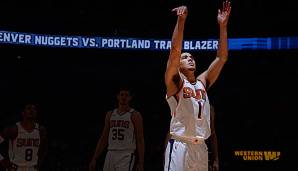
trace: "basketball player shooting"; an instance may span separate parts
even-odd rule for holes
[[[164,171],[208,171],[208,153],[205,141],[211,135],[210,120],[210,106],[207,91],[214,83],[219,76],[228,58],[227,26],[231,8],[229,1],[224,1],[222,9],[218,9],[217,21],[219,25],[219,29],[220,33],[219,38],[219,44],[216,57],[206,71],[195,77],[196,63],[193,55],[187,52],[182,53],[182,47],[184,27],[188,13],[187,6],[181,6],[173,9],[177,16],[177,22],[172,37],[172,44],[165,73],[166,95],[171,112],[172,118],[170,124],[170,139],[168,142],[165,155],[165,160]]]

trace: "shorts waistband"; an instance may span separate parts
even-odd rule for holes
[[[172,139],[183,142],[189,144],[201,144],[205,143],[205,139],[203,137],[195,136],[179,136],[171,133],[171,139]]]
[[[127,149],[129,150],[124,149],[126,150],[122,149],[121,150],[119,149],[108,149],[108,151],[113,152],[132,152],[132,153],[136,151],[137,150],[133,150]]]

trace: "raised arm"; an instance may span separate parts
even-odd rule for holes
[[[3,142],[7,140],[12,140],[16,138],[17,134],[17,128],[15,124],[14,126],[6,128],[1,132],[0,133],[0,145]],[[11,164],[9,159],[5,159],[1,154],[0,152],[0,164],[5,168],[9,169],[11,168]]]
[[[105,119],[105,123],[103,131],[99,140],[98,141],[95,152],[94,153],[93,157],[90,163],[89,168],[90,171],[95,171],[97,160],[98,158],[101,154],[107,145],[108,141],[108,138],[110,126],[110,119],[112,112],[108,112],[106,115]]]
[[[3,133],[5,132],[1,133],[0,134],[0,144],[4,142],[6,138],[6,135]],[[3,162],[5,158],[1,155],[1,152],[0,155],[0,161],[1,165],[5,165],[4,164]]]
[[[0,144],[4,142],[6,138],[6,135],[4,133],[0,133]],[[3,159],[4,161],[4,158],[1,154],[0,152],[0,163]]]
[[[168,97],[173,95],[177,92],[178,88],[181,83],[181,80],[178,73],[178,69],[180,64],[180,57],[182,48],[183,34],[184,30],[184,26],[187,15],[187,7],[185,6],[179,6],[181,7],[174,8],[172,11],[176,12],[177,17],[178,16],[176,24],[174,31],[172,35],[171,46],[170,54],[168,59],[167,66],[165,74],[165,82],[167,89],[167,95]]]
[[[132,116],[132,121],[134,125],[136,137],[137,152],[138,156],[137,165],[137,171],[143,171],[144,169],[144,152],[145,148],[143,130],[143,122],[141,114],[138,112],[134,112]]]
[[[218,10],[217,20],[219,25],[220,34],[219,39],[219,43],[217,53],[217,55],[215,59],[211,64],[208,69],[199,76],[199,79],[203,81],[205,84],[207,88],[211,87],[212,85],[217,79],[220,74],[221,71],[228,58],[228,45],[227,30],[227,26],[230,13],[231,10],[230,1],[228,0],[224,2],[223,3],[223,8]]]

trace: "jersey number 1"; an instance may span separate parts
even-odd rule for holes
[[[199,109],[198,115],[198,119],[201,119],[202,107],[202,105],[200,101],[198,101]]]

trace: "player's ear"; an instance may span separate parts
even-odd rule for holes
[[[22,118],[23,117],[24,117],[25,112],[23,110],[21,113]]]

